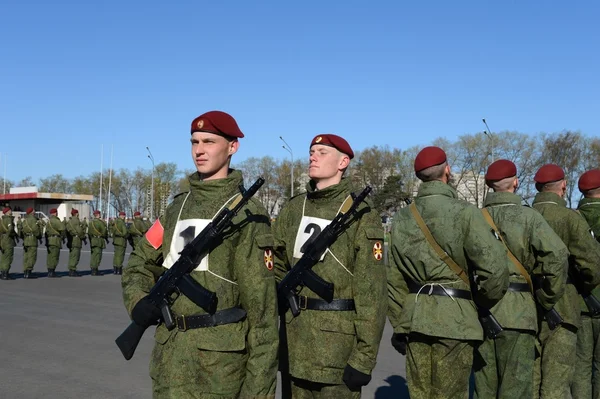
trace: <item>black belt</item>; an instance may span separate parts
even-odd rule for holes
[[[586,310],[586,312],[582,311],[581,314],[582,316],[595,317],[591,312],[587,312]]]
[[[472,300],[472,296],[471,291],[460,289],[450,288],[445,286],[443,287],[434,283],[427,283],[422,285],[412,282],[409,285],[409,292],[415,294],[419,292],[426,295],[446,296],[464,299]]]
[[[330,302],[320,299],[313,298],[309,298],[305,296],[298,296],[298,302],[300,309],[304,310],[309,309],[309,310],[330,311],[351,311],[355,310],[355,304],[353,299],[335,299]]]
[[[225,309],[212,314],[206,314],[187,316],[180,316],[176,318],[176,326],[180,332],[192,329],[212,327],[220,325],[236,323],[246,318],[246,311],[239,307],[232,307],[234,308]]]
[[[526,283],[518,283],[512,282],[509,284],[508,291],[517,292],[530,292],[530,289],[528,284]]]

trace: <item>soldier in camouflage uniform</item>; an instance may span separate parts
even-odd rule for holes
[[[32,272],[37,258],[37,254],[38,240],[41,240],[42,234],[42,230],[39,225],[34,213],[34,208],[30,207],[26,210],[26,216],[21,224],[20,233],[23,240],[23,246],[24,250],[23,261],[24,279],[34,279],[38,277]]]
[[[336,240],[313,270],[323,279],[335,285],[334,302],[328,303],[307,287],[302,287],[298,294],[302,312],[295,318],[289,310],[285,316],[290,370],[293,398],[359,398],[362,387],[368,384],[374,367],[383,330],[387,305],[385,267],[382,260],[383,230],[380,217],[369,200],[359,207],[359,215],[345,232]],[[274,225],[276,278],[279,282],[302,256],[305,248],[338,213],[343,202],[353,191],[349,178],[342,177],[354,154],[347,141],[335,134],[317,135],[310,144],[309,175],[311,179],[307,185],[307,192],[293,198],[281,211]]]
[[[90,267],[92,276],[101,276],[104,274],[99,269],[103,253],[103,249],[106,248],[106,243],[108,243],[108,228],[101,218],[101,214],[99,210],[93,212],[94,217],[91,221],[88,228],[88,234],[90,239],[91,257]]]
[[[539,169],[534,178],[538,192],[533,203],[534,209],[540,212],[545,219],[566,245],[569,251],[569,276],[564,294],[554,307],[565,321],[552,331],[546,322],[542,322],[539,337],[542,346],[541,365],[536,376],[536,385],[541,380],[539,394],[542,399],[553,398],[562,399],[568,396],[576,365],[577,328],[581,327],[580,309],[582,300],[575,285],[577,284],[582,293],[588,293],[600,283],[600,247],[594,239],[585,220],[574,211],[566,207],[566,201],[562,198],[567,190],[564,172],[558,165],[548,164]]]
[[[82,224],[78,216],[78,209],[71,209],[71,217],[67,223],[65,224],[67,241],[67,246],[69,249],[69,260],[68,264],[69,274],[70,277],[79,277],[80,275],[77,271],[77,266],[80,260],[82,244],[86,239]]]
[[[126,213],[121,211],[118,217],[114,222],[112,231],[113,243],[114,247],[113,268],[113,273],[116,275],[121,275],[122,271],[124,258],[127,245],[127,240],[129,235],[125,221]]]
[[[474,347],[483,340],[483,331],[478,319],[478,311],[470,288],[477,286],[477,302],[489,309],[503,297],[509,285],[508,260],[506,251],[502,243],[493,233],[479,209],[457,198],[457,192],[449,185],[450,171],[445,152],[437,147],[425,147],[417,156],[414,163],[416,175],[423,182],[412,205],[397,212],[392,225],[391,264],[388,270],[389,309],[388,316],[393,327],[392,345],[402,354],[406,354],[407,380],[411,399],[446,398],[467,398]],[[441,258],[433,247],[435,241],[443,253],[454,261],[452,267]],[[425,231],[432,235],[431,239],[427,238]],[[419,224],[422,219],[425,226]]]
[[[276,292],[272,261],[266,262],[265,257],[271,253],[273,243],[267,211],[257,200],[252,199],[233,220],[233,226],[190,275],[197,282],[218,296],[217,312],[212,317],[182,294],[173,302],[172,310],[177,316],[177,328],[169,332],[162,322],[157,326],[150,368],[154,398],[265,398],[275,398],[278,341]],[[133,252],[123,273],[122,284],[125,305],[134,322],[143,326],[158,324],[160,310],[147,300],[146,296],[159,277],[178,260],[180,252],[209,222],[222,209],[238,196],[243,179],[241,172],[229,168],[231,156],[237,151],[242,134],[232,116],[219,111],[212,111],[195,118],[191,127],[192,156],[198,171],[188,177],[190,190],[176,196],[165,212],[154,224]]]
[[[518,263],[513,262],[509,263],[510,282],[508,293],[490,310],[504,329],[495,339],[484,338],[484,342],[477,348],[474,365],[475,375],[475,398],[504,398],[509,399],[533,397],[533,386],[536,337],[538,326],[536,306],[532,292],[531,278],[544,282],[535,293],[538,303],[546,310],[550,310],[563,294],[568,263],[568,251],[565,245],[540,214],[531,208],[521,205],[521,198],[514,193],[518,186],[517,167],[509,160],[499,160],[490,165],[485,176],[486,184],[495,191],[487,194],[484,206],[491,218],[493,225]]]
[[[50,217],[47,224],[45,233],[47,252],[47,260],[48,278],[54,278],[58,277],[55,271],[58,264],[63,240],[66,236],[66,229],[64,225],[57,216],[57,209],[53,207],[50,211]]]
[[[10,273],[10,269],[14,256],[14,248],[16,245],[16,240],[18,239],[14,224],[14,218],[12,215],[12,209],[6,206],[3,210],[3,215],[0,221],[0,280],[12,280]]]
[[[581,325],[577,333],[577,359],[571,391],[573,398],[600,399],[600,316],[593,316],[583,302],[581,309]],[[596,169],[585,172],[579,179],[578,186],[584,197],[578,204],[578,210],[588,223],[597,241],[600,241],[600,170]],[[591,294],[600,300],[600,287],[596,286]]]
[[[134,219],[130,225],[128,229],[130,240],[131,245],[134,250],[141,239],[147,231],[149,227],[142,218],[141,212],[136,211],[134,214]]]

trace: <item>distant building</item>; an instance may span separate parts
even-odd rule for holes
[[[0,194],[0,203],[3,206],[9,206],[16,212],[24,212],[27,208],[32,207],[37,211],[42,213],[48,219],[50,209],[57,208],[58,213],[57,216],[61,219],[70,216],[71,209],[77,209],[81,218],[85,217],[90,218],[91,214],[91,208],[89,203],[93,200],[93,195],[70,194],[58,193],[44,193],[38,192],[37,187],[34,186],[30,187],[15,187],[10,189],[9,194]]]

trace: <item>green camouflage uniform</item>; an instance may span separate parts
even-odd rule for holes
[[[483,330],[479,322],[476,306],[472,300],[439,295],[429,295],[428,290],[434,286],[466,290],[471,289],[436,253],[425,237],[408,208],[404,208],[395,215],[392,227],[391,262],[388,272],[389,318],[395,333],[409,334],[406,359],[408,388],[412,399],[439,398],[467,398],[475,344],[483,340]],[[422,182],[415,200],[416,206],[438,244],[470,276],[477,275],[478,301],[490,308],[502,298],[509,284],[508,260],[504,246],[494,235],[479,209],[457,198],[457,193],[452,187],[440,181]],[[409,293],[410,284],[422,287],[420,292]]]
[[[101,262],[103,249],[106,248],[106,242],[108,239],[108,231],[107,227],[105,223],[102,219],[98,218],[93,218],[90,222],[88,229],[88,234],[90,238],[91,258],[90,267],[92,271],[98,270]]]
[[[241,306],[247,313],[247,317],[240,322],[204,328],[168,331],[162,322],[157,328],[149,373],[153,381],[154,398],[274,398],[276,385],[278,339],[277,324],[277,307],[274,274],[265,265],[265,254],[274,246],[266,209],[256,200],[252,199],[233,220],[235,227],[225,233],[223,241],[213,249],[191,276],[203,286],[218,295],[218,311]],[[163,259],[174,260],[183,246],[199,233],[201,224],[183,229],[180,224],[178,234],[174,234],[178,220],[183,224],[206,222],[214,217],[223,205],[239,193],[238,186],[244,182],[240,171],[231,171],[227,178],[214,180],[201,181],[197,172],[189,176],[190,192],[177,195],[146,238],[140,241],[123,272],[122,284],[125,305],[129,313],[140,299],[146,295],[164,271]],[[171,306],[174,315],[194,315],[207,313],[181,294]],[[153,247],[147,239],[161,225],[165,228],[161,246]],[[177,248],[171,252],[173,238]]]
[[[37,257],[38,240],[42,238],[42,231],[34,214],[28,214],[23,220],[21,224],[20,232],[23,239],[23,247],[24,251],[23,262],[23,272],[33,270]]]
[[[9,272],[14,256],[14,248],[16,245],[17,234],[14,227],[14,216],[3,215],[0,221],[0,249],[2,253],[0,259],[0,271]]]
[[[60,255],[60,250],[62,247],[62,243],[63,239],[66,235],[66,230],[64,225],[57,216],[51,215],[47,224],[45,233],[46,237],[47,255],[47,267],[49,271],[55,270],[58,264]]]
[[[374,246],[378,243],[380,248],[383,243],[383,230],[380,218],[368,200],[359,207],[360,219],[356,220],[331,246],[323,259],[312,269],[323,279],[334,284],[334,299],[354,299],[356,311],[333,311],[303,310],[295,319],[289,311],[285,314],[289,357],[289,371],[294,381],[292,388],[293,397],[333,397],[340,398],[361,396],[359,392],[351,392],[342,381],[344,368],[348,365],[369,376],[374,368],[385,321],[386,299],[385,268],[379,252],[375,259]],[[338,213],[342,204],[352,191],[349,179],[343,178],[340,183],[317,191],[312,180],[307,186],[307,193],[296,196],[282,209],[274,225],[276,278],[279,282],[299,259],[302,252],[295,251],[295,247],[303,243],[301,234],[297,236],[303,217],[319,218],[331,221]],[[298,294],[311,298],[320,298],[307,287],[303,287]],[[314,237],[320,232],[320,228],[311,229]]]
[[[573,382],[571,388],[571,393],[574,398],[591,399],[600,399],[600,316],[592,317],[585,305],[581,308],[581,326],[578,330],[577,341],[577,360]],[[597,241],[600,241],[600,199],[596,198],[584,198],[579,202],[578,209],[581,215],[585,218],[593,232]],[[600,300],[600,287],[596,287],[591,293]]]
[[[119,217],[115,221],[113,225],[112,233],[114,249],[113,267],[117,269],[122,269],[123,265],[127,243],[128,233],[127,227],[124,220]]]
[[[78,216],[74,215],[76,216],[71,216],[69,220],[66,224],[67,240],[67,246],[70,250],[68,266],[68,269],[73,271],[77,270],[77,266],[79,262],[80,258],[82,245],[82,241],[85,237],[84,233],[83,226]]]
[[[523,398],[531,398],[533,394],[533,387],[536,335],[538,328],[536,305],[531,291],[523,292],[513,291],[509,285],[509,292],[490,310],[505,330],[495,339],[485,338],[476,351],[474,367],[475,373],[475,398],[504,398],[508,399]],[[540,214],[533,209],[521,205],[521,198],[513,193],[505,192],[488,193],[484,205],[488,210],[506,245],[527,271],[533,279],[545,279],[541,289],[537,290],[536,295],[539,304],[546,310],[551,309],[563,294],[568,264],[568,251],[565,245]],[[514,287],[528,283],[512,261],[509,265],[510,281]]]
[[[542,320],[539,337],[542,348],[540,365],[536,370],[535,384],[540,384],[539,394],[542,399],[568,397],[574,374],[576,362],[577,330],[581,325],[580,309],[582,300],[575,287],[569,280],[565,288],[565,293],[554,307],[564,320],[563,324],[554,330],[550,330],[546,322]],[[590,233],[589,227],[585,220],[573,210],[566,208],[566,201],[556,194],[549,192],[541,192],[536,195],[533,206],[546,220],[566,245],[569,251],[569,269],[570,277],[580,280],[584,290],[588,291],[594,288],[600,281],[600,248]]]
[[[133,221],[130,225],[128,231],[131,238],[132,248],[135,249],[141,239],[148,229],[150,227],[139,217],[135,217]]]

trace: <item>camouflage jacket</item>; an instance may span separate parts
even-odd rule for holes
[[[10,248],[16,246],[15,238],[18,236],[15,230],[14,217],[7,215],[3,215],[0,220],[0,248]]]
[[[108,237],[108,229],[106,224],[101,218],[95,218],[90,221],[88,229],[88,234],[90,238],[90,246],[95,247],[106,248],[106,242],[105,242]]]
[[[334,299],[354,299],[356,311],[327,311],[303,310],[295,319],[289,310],[286,315],[290,373],[295,377],[328,384],[342,384],[343,369],[347,364],[366,374],[370,374],[375,365],[385,320],[386,301],[385,268],[382,258],[383,240],[383,230],[378,212],[372,208],[370,201],[365,201],[359,209],[360,219],[355,220],[327,251],[324,257],[313,269],[320,277],[334,284]],[[302,256],[304,244],[318,234],[325,225],[335,217],[344,201],[352,192],[349,179],[343,179],[340,183],[317,191],[311,181],[307,186],[307,192],[293,198],[283,208],[274,224],[275,248],[275,265],[278,282]],[[312,298],[320,298],[306,286],[298,294]]]
[[[113,240],[113,245],[120,246],[127,246],[127,239],[129,235],[127,227],[124,220],[118,217],[113,224],[112,234]]]
[[[409,293],[408,285],[412,283],[418,286],[433,283],[458,289],[467,290],[471,289],[436,253],[430,245],[407,206],[396,213],[392,226],[391,263],[388,272],[389,309],[388,315],[395,332],[409,333],[413,332],[438,337],[462,340],[483,340],[483,332],[474,302],[470,300],[437,295],[428,295],[427,285],[419,293]],[[507,290],[509,282],[507,254],[503,244],[495,236],[478,208],[458,199],[455,189],[440,181],[422,183],[414,203],[438,244],[473,280],[473,275],[477,275],[478,296],[482,304],[491,307],[501,299]]]
[[[584,218],[575,211],[566,207],[566,201],[556,194],[548,192],[537,193],[532,206],[542,215],[566,245],[569,252],[569,275],[571,280],[578,283],[582,291],[589,292],[600,283],[600,247],[594,239]],[[580,309],[587,311],[584,303],[577,290],[573,284],[566,284],[565,293],[555,307],[566,323],[570,324],[576,327],[580,327]]]
[[[42,231],[35,216],[31,214],[25,217],[22,222],[22,231],[23,245],[29,247],[37,247],[38,240],[42,235]]]
[[[588,223],[594,234],[595,239],[600,242],[600,198],[583,198],[578,205],[578,210]],[[596,298],[600,300],[600,286],[593,289],[592,293]],[[583,312],[588,312],[587,306],[581,308]]]
[[[52,246],[62,247],[62,241],[65,236],[66,232],[64,224],[60,220],[57,216],[52,215],[49,219],[46,229],[47,245]]]
[[[135,238],[140,238],[145,234],[148,229],[148,227],[145,222],[141,219],[136,217],[130,225],[128,230],[130,235]]]
[[[278,341],[276,292],[272,263],[265,263],[265,256],[272,251],[273,241],[267,211],[257,200],[252,199],[233,220],[233,227],[225,231],[223,241],[204,258],[191,276],[203,286],[218,295],[218,310],[241,306],[247,313],[246,319],[237,323],[205,328],[191,329],[183,332],[176,329],[168,331],[163,323],[156,328],[155,339],[160,346],[177,335],[177,341],[193,350],[198,349],[221,352],[224,360],[235,362],[239,353],[247,353],[245,365],[246,373],[240,397],[274,397],[276,385]],[[232,170],[227,178],[215,180],[201,181],[197,173],[189,175],[190,191],[177,196],[136,247],[123,274],[122,282],[124,302],[129,313],[140,299],[146,295],[165,270],[165,265],[173,261],[185,244],[201,231],[201,223],[206,223],[216,215],[221,208],[239,193],[238,186],[243,183],[242,173]],[[201,314],[205,311],[181,294],[172,305],[173,313],[179,315]],[[156,233],[164,228],[164,233],[157,243]],[[226,360],[230,352],[232,359]],[[184,366],[187,359],[181,359]]]
[[[488,210],[507,246],[524,267],[532,279],[539,279],[541,288],[536,291],[537,302],[547,310],[554,306],[563,294],[567,276],[568,264],[568,250],[560,238],[552,229],[541,215],[533,209],[521,205],[521,198],[513,193],[503,192],[494,192],[487,195],[484,205]],[[491,309],[492,313],[504,328],[537,331],[538,327],[536,307],[532,295],[528,292],[516,292],[508,291],[498,304]],[[525,283],[525,279],[513,263],[509,262],[510,282]]]
[[[85,237],[83,226],[78,216],[71,216],[66,225],[66,229],[68,241],[67,246],[70,248],[82,248],[82,241]]]

